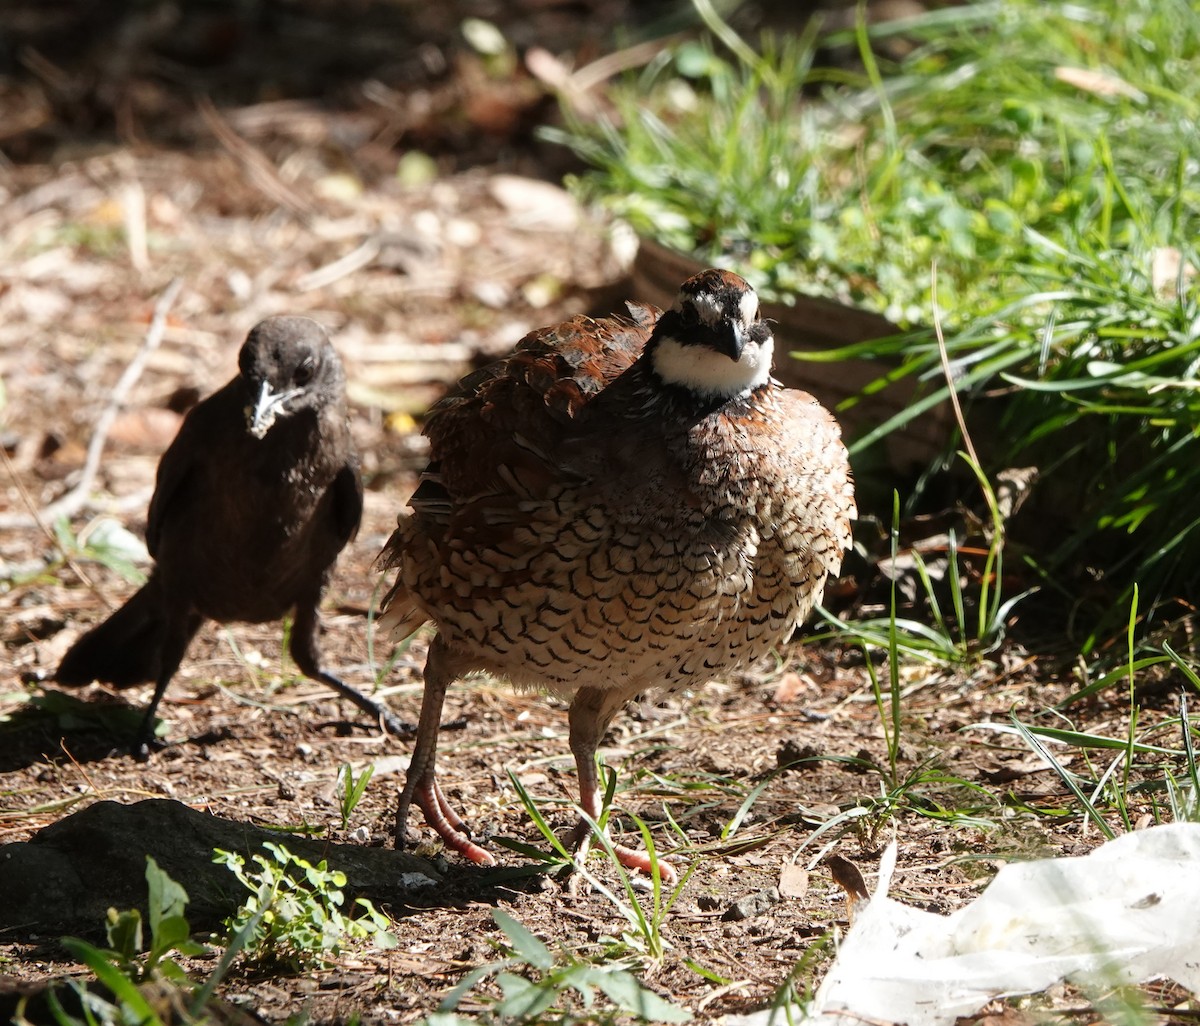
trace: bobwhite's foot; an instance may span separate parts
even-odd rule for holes
[[[619,863],[626,868],[642,872],[652,877],[653,866],[657,865],[662,883],[668,886],[674,885],[678,878],[677,870],[662,857],[656,857],[653,861],[647,852],[614,843],[611,848]],[[581,818],[568,837],[565,845],[573,854],[579,865],[585,859],[592,841],[592,828],[587,819]],[[577,888],[577,875],[572,879],[571,886],[573,891]]]
[[[435,775],[427,774],[406,785],[402,794],[397,815],[395,834],[397,848],[402,847],[407,837],[407,815],[410,805],[415,803],[422,812],[427,823],[438,835],[447,847],[481,866],[494,866],[496,862],[494,857],[470,838],[465,821],[450,806]]]

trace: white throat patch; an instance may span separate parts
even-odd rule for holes
[[[762,344],[747,340],[739,360],[735,362],[724,355],[704,346],[684,346],[670,336],[660,339],[652,355],[652,364],[655,371],[664,382],[683,387],[698,395],[731,398],[747,394],[770,379],[774,340],[769,336]]]

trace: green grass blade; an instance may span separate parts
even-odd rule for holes
[[[1088,816],[1108,839],[1114,839],[1116,834],[1103,818],[1093,804],[1083,792],[1072,774],[1067,771],[1053,756],[1037,735],[1013,716],[1013,723],[1016,729],[1033,751],[1049,765],[1078,800]]]

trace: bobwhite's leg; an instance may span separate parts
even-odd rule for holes
[[[396,847],[402,847],[406,840],[408,810],[414,803],[420,808],[428,825],[440,836],[446,845],[476,863],[489,866],[495,864],[494,857],[470,839],[465,822],[450,806],[436,777],[436,750],[442,709],[447,688],[458,676],[446,647],[438,635],[431,645],[424,672],[424,690],[415,744],[396,816],[395,827]]]
[[[592,820],[598,820],[602,812],[603,796],[596,761],[596,752],[608,725],[630,696],[618,689],[583,687],[576,692],[569,710],[570,747],[575,758],[580,791],[580,803],[583,810]],[[651,861],[648,853],[619,845],[613,845],[615,855],[624,867],[651,874]],[[587,819],[581,819],[567,840],[566,846],[574,851],[577,861],[582,862],[590,846],[592,831]],[[672,884],[677,875],[673,867],[660,859],[658,864],[662,882]]]

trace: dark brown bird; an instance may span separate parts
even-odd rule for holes
[[[384,707],[322,668],[318,645],[320,599],[338,554],[356,534],[363,508],[359,458],[348,427],[344,371],[323,327],[305,317],[272,317],[253,327],[239,353],[239,375],[191,410],[159,463],[155,490],[149,508],[146,541],[155,566],[146,584],[109,618],[79,639],[64,657],[55,677],[60,684],[78,687],[98,680],[122,688],[152,681],[157,685],[135,740],[135,754],[145,758],[152,740],[155,711],[192,638],[205,620],[269,622],[295,611],[289,650],[300,672],[329,686],[400,734],[412,730]]]
[[[630,304],[633,320],[577,318],[527,335],[512,354],[463,379],[456,390],[433,408],[425,426],[431,460],[379,563],[399,571],[385,602],[385,618],[399,638],[431,619],[437,628],[425,669],[425,689],[414,751],[397,816],[397,841],[404,840],[408,807],[414,802],[448,846],[478,863],[493,864],[444,796],[435,772],[437,731],[446,688],[456,679],[479,670],[570,698],[569,735],[579,780],[581,808],[595,820],[602,811],[596,749],[617,710],[644,688],[696,686],[769,654],[806,618],[847,549],[855,506],[847,456],[835,419],[807,393],[785,389],[770,377],[773,340],[753,289],[736,274],[711,268],[684,282],[671,311]],[[622,864],[647,870],[647,853],[617,848]],[[570,839],[578,853],[586,851],[590,829],[582,819]]]

